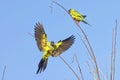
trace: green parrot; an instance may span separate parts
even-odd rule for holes
[[[38,24],[37,22],[34,29],[35,33],[35,39],[38,47],[41,52],[42,50],[43,54],[42,59],[40,61],[38,65],[38,69],[36,73],[37,75],[40,71],[40,73],[46,69],[47,65],[48,59],[50,56],[55,57],[59,56],[59,55],[71,47],[75,40],[75,36],[71,35],[71,36],[63,40],[58,41],[55,45],[54,41],[49,42],[47,39],[47,34],[45,32],[42,24],[38,22]]]
[[[77,11],[73,9],[69,9],[68,12],[73,19],[78,23],[81,21],[82,22],[86,24],[89,24],[84,20],[86,16],[87,15],[83,15]]]

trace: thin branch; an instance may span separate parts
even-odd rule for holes
[[[94,69],[90,67],[90,66],[89,62],[86,62],[88,67],[90,71],[90,74],[93,75],[94,80],[96,80],[96,77]]]
[[[89,54],[93,61],[95,65],[96,73],[98,77],[98,80],[100,80],[99,72],[97,63],[96,58],[94,54],[94,52],[88,38],[84,31],[78,23],[75,24],[79,27],[79,28],[83,34],[88,45],[89,46],[85,45],[85,42],[84,44],[86,47],[89,53]],[[90,52],[89,50],[90,48]],[[88,50],[88,48],[89,48],[89,49]]]
[[[114,68],[113,76],[113,80],[114,80],[115,76],[115,68],[116,56],[116,44],[117,32],[117,21],[116,19],[116,24],[114,32],[115,32],[114,35],[114,60],[113,58],[114,65],[113,63],[114,67],[113,70]]]
[[[111,59],[111,63],[110,76],[110,80],[113,80],[113,50],[114,48],[113,47],[114,43],[114,39],[112,34],[112,48]],[[113,31],[114,33],[114,30]]]
[[[85,40],[83,40],[81,36],[79,36],[81,35],[77,33],[83,43],[89,54],[87,54],[91,56],[89,57],[92,58],[91,52],[90,52],[89,48],[86,43]]]
[[[81,40],[88,52],[87,56],[91,56],[87,58],[89,58],[89,61],[93,62],[91,63],[94,64],[94,61],[90,59],[92,59],[92,56],[88,46],[85,41],[85,40],[82,39],[81,35],[77,33]]]
[[[6,67],[7,66],[4,66],[3,75],[2,76],[2,80],[4,80],[5,73]]]
[[[55,1],[52,1],[52,3],[54,3],[58,5],[59,6],[69,14],[67,9],[66,9],[61,5]]]
[[[75,57],[79,70],[82,80],[84,80],[84,78],[80,65],[77,57],[75,53]]]
[[[63,58],[60,56],[59,56],[62,61],[66,64],[76,77],[78,80],[80,80],[79,76],[77,74],[72,68],[64,59],[65,58]]]
[[[87,37],[87,35],[85,34],[84,30],[82,29],[78,23],[76,23],[80,30],[80,28],[85,38],[86,42],[81,37],[78,33],[79,37],[81,38],[82,41],[85,46],[90,56],[90,58],[92,61],[93,64],[95,65],[95,71],[96,71],[96,75],[98,79],[97,80],[100,80],[100,76],[99,75],[98,65],[97,65],[96,57],[95,58],[94,52],[90,43]],[[86,43],[87,42],[87,44]],[[87,44],[89,44],[87,45]],[[94,76],[94,75],[93,76]]]
[[[103,77],[105,79],[103,80],[108,80],[107,76],[101,71],[103,70],[99,70],[99,71]]]
[[[112,44],[112,48],[111,59],[111,69],[110,76],[110,80],[114,80],[115,76],[115,69],[116,55],[116,44],[117,32],[117,28],[118,24],[116,19],[116,24],[114,29],[113,30]]]

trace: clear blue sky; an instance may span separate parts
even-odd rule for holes
[[[50,4],[51,6],[51,0],[0,0],[0,78],[1,78],[4,66],[6,65],[7,67],[5,75],[5,80],[74,80],[76,79],[72,73],[59,57],[55,58],[50,57],[49,60],[46,70],[42,73],[37,75],[35,74],[37,69],[38,63],[41,58],[42,54],[38,49],[34,38],[27,33],[32,33],[34,36],[34,27],[35,23],[39,21],[40,22],[44,25],[45,30],[48,35],[48,40],[51,41],[51,40],[56,42],[58,41],[66,38],[73,34],[76,36],[76,40],[74,44],[69,50],[65,52],[61,55],[79,74],[78,69],[75,63],[71,63],[73,54],[76,53],[79,59],[80,63],[84,76],[86,80],[92,80],[92,78],[90,74],[89,75],[89,70],[85,62],[89,60],[86,54],[86,50],[78,35],[75,33],[77,33],[81,34],[79,30],[72,20],[68,14],[58,6],[54,4],[53,7],[53,11],[51,14]],[[71,0],[67,1],[65,0],[61,1],[55,0],[61,4],[67,9],[73,8],[77,10],[83,14],[87,15],[86,20],[93,26],[91,27],[85,24],[81,23],[80,24],[83,28],[88,36],[89,39],[93,47],[100,68],[105,74],[109,74],[110,56],[112,45],[112,30],[115,25],[115,20],[117,19],[118,20],[118,24],[120,24],[120,1],[118,0]],[[118,28],[117,45],[117,49],[116,76],[116,80],[120,79],[118,74],[120,74],[120,63],[117,61],[120,61],[120,28]]]

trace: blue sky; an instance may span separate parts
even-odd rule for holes
[[[0,0],[0,54],[0,77],[1,79],[3,69],[5,65],[7,66],[5,76],[5,80],[57,80],[55,79],[62,80],[71,80],[76,79],[72,73],[59,57],[54,58],[50,57],[48,62],[47,69],[42,73],[37,75],[35,74],[37,69],[38,63],[42,56],[42,52],[39,52],[34,38],[27,33],[32,33],[34,36],[34,27],[35,23],[39,21],[40,22],[44,25],[45,30],[48,35],[48,39],[49,41],[53,40],[56,42],[60,40],[62,40],[68,37],[73,34],[76,36],[76,40],[72,47],[61,55],[74,69],[77,73],[79,73],[77,67],[75,63],[71,63],[74,53],[76,53],[78,57],[84,76],[86,80],[90,80],[92,77],[89,72],[89,70],[86,64],[86,61],[88,61],[88,56],[87,58],[86,52],[87,52],[77,33],[81,34],[79,28],[75,25],[73,21],[68,14],[58,6],[54,4],[53,5],[53,10],[51,14],[51,7],[50,9],[51,1],[52,0]],[[69,1],[63,0],[64,1],[54,0],[57,2],[61,4],[67,9],[73,8],[77,10],[83,14],[87,15],[86,20],[93,26],[91,27],[83,23],[80,23],[80,24],[86,33],[93,47],[100,68],[105,74],[109,74],[110,56],[112,45],[112,30],[115,25],[115,21],[117,18],[118,22],[118,26],[120,22],[120,11],[119,9],[120,5],[120,1],[118,0],[90,0],[92,1],[84,0],[73,0]],[[120,79],[118,74],[120,74],[120,68],[119,70],[120,65],[118,61],[120,61],[120,49],[119,51],[120,45],[120,35],[119,37],[120,32],[120,28],[118,28],[117,45],[117,51],[116,72],[116,80]]]

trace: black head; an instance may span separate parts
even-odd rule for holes
[[[50,41],[52,42],[50,44],[53,48],[55,44],[54,45],[54,41]]]

